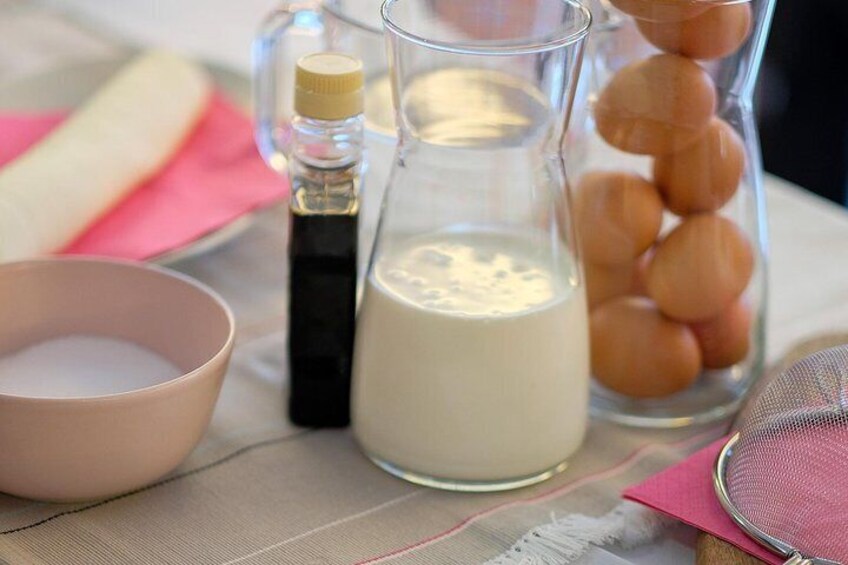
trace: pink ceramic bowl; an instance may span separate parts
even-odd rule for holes
[[[234,316],[221,298],[204,286],[180,274],[144,264],[104,260],[63,258],[19,262],[0,265],[0,357],[43,340],[74,334],[98,335],[128,340],[158,353],[180,368],[184,374],[166,382],[128,392],[93,397],[43,398],[0,394],[0,491],[18,496],[49,501],[77,501],[111,496],[141,487],[172,471],[196,446],[209,423],[228,364],[234,340]]]

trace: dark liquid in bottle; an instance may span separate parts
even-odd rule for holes
[[[289,253],[290,267],[289,347],[290,381],[289,415],[292,422],[298,425],[312,427],[346,427],[350,420],[350,382],[355,324],[357,269],[358,214],[300,214],[293,212],[290,219],[291,233]]]

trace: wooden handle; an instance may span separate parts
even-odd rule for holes
[[[723,541],[704,533],[700,533],[698,539],[696,553],[696,565],[762,565],[764,562],[745,553],[733,546]]]

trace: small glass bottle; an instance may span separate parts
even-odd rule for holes
[[[349,423],[350,381],[356,305],[359,196],[363,141],[363,78],[361,62],[355,57],[339,53],[318,53],[302,57],[296,65],[295,115],[291,123],[288,166],[291,183],[289,260],[290,272],[289,315],[289,357],[290,379],[289,417],[294,424],[313,427],[345,426]]]

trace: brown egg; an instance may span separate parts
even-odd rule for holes
[[[703,365],[707,368],[724,368],[729,367],[744,360],[750,348],[750,333],[752,321],[752,311],[749,305],[743,300],[738,300],[716,317],[706,322],[692,324],[691,328],[697,338],[702,355]]]
[[[651,21],[679,21],[696,16],[706,11],[709,7],[693,3],[689,0],[611,0],[612,4],[621,11],[636,18]]]
[[[587,298],[590,310],[616,297],[627,295],[636,294],[636,262],[619,265],[606,266],[585,262],[584,271],[586,280]]]
[[[633,262],[617,265],[608,266],[585,262],[584,268],[587,290],[587,297],[590,309],[619,296],[648,296],[647,287],[647,269],[654,252],[650,249]]]
[[[638,297],[622,297],[606,303],[592,312],[590,320],[591,360],[594,377],[602,384],[613,391],[636,398],[652,398],[670,395],[685,389],[691,385],[697,377],[701,368],[700,352],[694,334],[687,326],[664,317],[650,299]]]
[[[598,133],[610,144],[624,151],[637,154],[661,155],[681,150],[705,133],[716,106],[716,91],[710,75],[690,59],[676,55],[661,54],[629,65],[618,71],[600,94],[594,110]]]
[[[669,317],[686,322],[704,321],[716,317],[742,293],[750,281],[754,267],[754,253],[751,245],[742,231],[735,223],[716,214],[698,214],[686,218],[658,245],[648,272],[648,293],[657,303],[661,311]]]
[[[643,36],[656,47],[664,51],[702,60],[723,58],[737,51],[747,39],[752,29],[752,18],[751,9],[748,3],[715,6],[692,18],[677,22],[636,20],[637,25]]]
[[[731,126],[721,119],[714,118],[711,122],[706,134],[691,145],[678,152],[657,157],[653,167],[654,180],[663,195],[667,208],[678,215],[719,210],[735,194],[745,168],[745,149],[741,139]]]
[[[662,224],[663,202],[656,188],[640,176],[628,173],[600,171],[585,174],[580,180],[575,191],[574,200],[575,224],[580,238],[582,251],[587,261],[604,265],[613,265],[630,263],[652,245],[658,236]]]
[[[633,285],[632,294],[640,296],[648,296],[647,281],[649,267],[655,253],[655,249],[652,247],[637,259],[634,269],[633,278]]]

